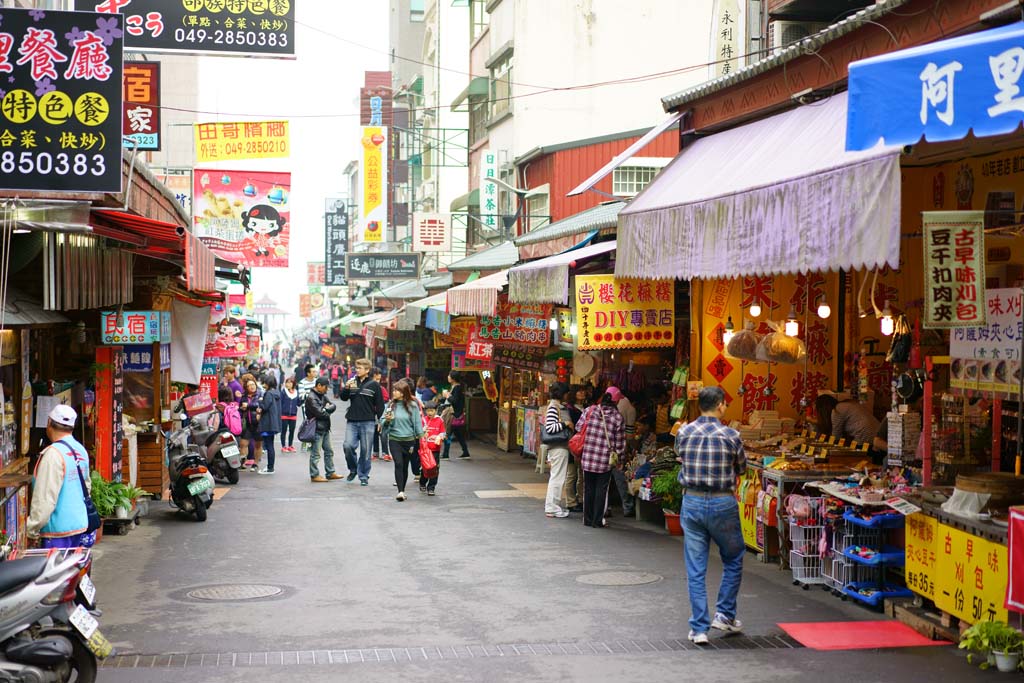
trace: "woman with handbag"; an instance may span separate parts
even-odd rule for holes
[[[259,428],[260,406],[260,396],[258,386],[254,378],[250,378],[243,385],[245,392],[241,400],[239,407],[242,416],[243,430],[239,440],[240,451],[244,454],[249,453],[250,443],[253,447],[252,457],[244,463],[249,466],[253,472],[257,472],[262,455],[262,441]]]
[[[382,438],[386,440],[395,468],[395,480],[398,490],[396,500],[403,503],[406,499],[405,488],[408,481],[410,465],[415,475],[419,473],[419,451],[420,439],[424,436],[423,419],[418,399],[415,398],[413,386],[409,380],[403,379],[396,383],[393,388],[394,395],[383,417]]]
[[[549,480],[545,502],[545,515],[549,518],[568,518],[569,510],[560,506],[566,475],[566,470],[569,457],[568,442],[572,434],[573,423],[566,408],[562,402],[568,391],[567,384],[556,381],[549,389],[550,398],[540,439],[547,447],[546,459],[550,466]]]
[[[282,431],[282,403],[275,376],[268,371],[264,376],[263,383],[265,390],[260,402],[260,415],[258,427],[264,449],[267,455],[267,466],[258,472],[261,474],[273,474],[275,462],[275,445],[276,435]]]
[[[576,432],[586,431],[580,461],[584,476],[584,494],[583,521],[585,526],[600,528],[605,526],[604,515],[612,467],[617,466],[619,455],[625,447],[625,426],[612,395],[610,387],[603,395],[599,403],[586,409],[576,426]]]
[[[448,459],[452,438],[457,439],[462,449],[462,453],[459,458],[469,460],[470,456],[466,442],[466,430],[465,397],[464,388],[461,382],[462,377],[460,372],[453,370],[449,376],[449,381],[452,385],[446,399],[448,405],[452,410],[452,416],[448,431],[448,435],[443,452],[442,459]]]

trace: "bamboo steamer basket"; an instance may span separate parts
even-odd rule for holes
[[[956,479],[956,489],[967,492],[986,494],[991,496],[986,507],[990,509],[1006,508],[1011,505],[1024,503],[1024,477],[1019,477],[1011,473],[983,473],[959,474]]]

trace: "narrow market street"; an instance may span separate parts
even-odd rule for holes
[[[873,651],[817,652],[795,646],[776,625],[779,621],[846,621],[884,618],[815,588],[806,592],[790,585],[790,575],[747,555],[740,607],[745,635],[723,639],[716,631],[709,647],[700,651],[686,640],[688,611],[680,542],[652,524],[612,517],[608,530],[584,529],[577,514],[566,520],[544,518],[540,496],[546,477],[533,472],[533,462],[473,440],[471,461],[444,461],[436,498],[412,490],[409,502],[395,502],[391,463],[375,463],[368,489],[342,481],[310,485],[303,453],[279,455],[275,476],[247,474],[211,508],[208,522],[200,524],[157,503],[141,525],[124,537],[108,536],[96,549],[95,575],[105,631],[119,652],[104,664],[99,680],[140,682],[179,680],[224,681],[349,680],[635,680],[641,664],[648,679],[692,673],[710,681],[817,681],[856,670],[859,681],[897,680],[904,674],[933,681],[968,681],[977,676],[952,647]],[[230,586],[281,588],[279,595],[258,599],[230,600]],[[192,599],[188,593],[212,585],[226,588],[218,600]],[[346,473],[341,454],[339,414],[334,429],[338,471]],[[716,578],[721,568],[713,559],[711,572]]]

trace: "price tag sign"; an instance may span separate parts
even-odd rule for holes
[[[894,497],[886,500],[886,505],[905,516],[907,516],[921,511],[921,508],[899,497]]]
[[[836,443],[836,439],[834,436],[830,436],[827,441],[828,445],[833,445]]]

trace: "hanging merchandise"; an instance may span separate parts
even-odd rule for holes
[[[743,330],[734,334],[726,348],[726,352],[729,357],[741,360],[757,361],[757,350],[761,340],[759,335],[754,330],[754,324],[751,322],[747,322]]]
[[[620,369],[615,378],[614,385],[618,387],[625,392],[630,393],[637,393],[643,391],[646,386],[646,379],[644,375],[640,370],[636,369],[633,361],[630,361],[627,367]]]
[[[796,364],[806,357],[806,347],[802,340],[787,334],[781,324],[771,321],[766,322],[774,331],[764,336],[757,348],[756,358],[760,361],[784,364]]]
[[[913,344],[913,332],[906,319],[905,315],[900,314],[896,318],[894,322],[892,341],[888,352],[886,356],[886,361],[890,363],[905,363],[909,361],[910,357],[911,348]]]

